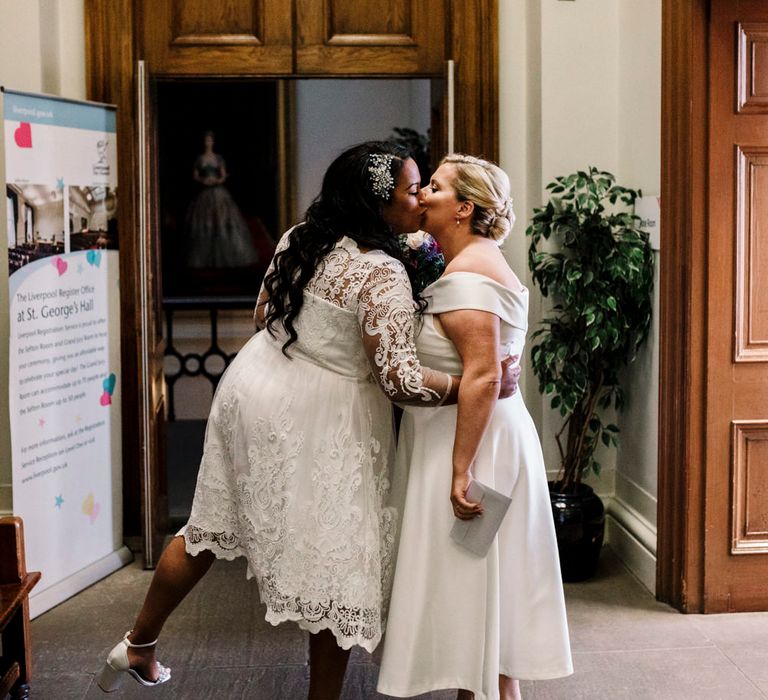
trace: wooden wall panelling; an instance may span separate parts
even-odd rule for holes
[[[764,251],[768,229],[768,198],[762,195],[767,184],[763,153],[768,152],[768,110],[738,111],[737,107],[744,66],[738,61],[739,25],[751,24],[757,32],[768,30],[768,5],[762,0],[711,0],[708,39],[710,54],[707,69],[709,90],[708,101],[709,124],[707,203],[707,286],[705,300],[707,323],[707,387],[705,535],[705,612],[726,612],[768,609],[768,592],[764,584],[768,571],[768,554],[751,547],[734,557],[732,535],[734,513],[742,507],[733,488],[732,426],[746,421],[768,420],[768,363],[760,361],[765,354],[766,315],[765,282],[755,277],[765,271],[768,260]],[[748,326],[747,344],[739,361],[735,361],[734,340],[736,328]],[[744,477],[754,486],[758,463],[749,458],[742,462]],[[739,172],[740,152],[750,165],[742,178]],[[739,267],[749,277],[739,291]],[[737,316],[739,293],[743,294],[742,319]],[[759,442],[748,441],[748,450],[755,451]],[[748,519],[751,530],[756,516],[754,509]],[[737,213],[748,215],[740,226]]]
[[[736,312],[734,341],[735,345],[734,356],[736,362],[768,362],[768,222],[760,205],[768,192],[768,146],[737,146],[736,151],[736,207],[737,213],[736,242]]]
[[[768,30],[763,23],[739,23],[738,28],[738,71],[739,75],[738,110],[742,113],[768,113]]]
[[[701,303],[706,287],[707,120],[707,72],[700,67],[708,65],[708,0],[662,0],[662,57],[661,226],[664,231],[664,247],[660,267],[660,376],[659,399],[657,597],[685,612],[701,612],[704,604],[704,513],[706,409],[706,313]]]
[[[139,311],[140,301],[138,285],[131,283],[139,278],[137,247],[136,175],[135,126],[136,109],[134,75],[135,55],[134,13],[132,0],[85,0],[86,82],[88,99],[114,104],[117,108],[118,200],[117,218],[120,229],[121,329],[122,412],[123,510],[124,535],[133,542],[141,535],[141,489],[139,468],[143,441],[139,375],[140,339]]]
[[[285,0],[187,0],[143,0],[141,4],[143,55],[153,75],[289,75],[293,69],[293,38],[292,3]]]
[[[732,421],[732,466],[731,464],[733,502],[731,536],[731,554],[768,554],[768,420]]]
[[[446,57],[455,60],[455,151],[481,156],[497,162],[499,154],[498,59],[498,0],[449,0],[450,22],[447,43],[450,54]]]
[[[746,176],[746,157],[766,147],[767,125],[752,97],[762,95],[763,88],[752,90],[745,101],[744,78],[747,68],[737,27],[758,22],[768,29],[768,8],[762,0],[662,0],[662,227],[665,233],[661,269],[661,317],[659,487],[657,597],[686,612],[717,612],[767,609],[768,600],[764,583],[768,570],[768,556],[756,545],[766,528],[764,431],[756,439],[753,421],[768,422],[765,399],[768,376],[764,362],[735,362],[734,340],[741,288],[743,311],[748,300],[764,307],[765,301],[757,298],[762,282],[754,279],[754,272],[764,267],[764,253],[750,260],[747,252],[763,234],[768,203]],[[762,328],[759,318],[749,330]],[[740,265],[743,286],[737,283]],[[743,113],[750,102],[753,113]]]
[[[145,434],[142,488],[142,507],[144,554],[145,568],[154,568],[161,555],[168,525],[165,377],[164,372],[164,353],[166,345],[163,330],[162,289],[162,269],[158,175],[158,139],[156,97],[156,84],[147,73],[145,64],[137,75],[138,120],[137,143],[139,151],[139,178],[145,178],[138,190],[137,205],[140,219],[138,247],[143,249],[143,272],[138,281],[143,284],[146,297],[141,328],[143,338],[142,361],[145,365],[146,378],[143,388],[143,414],[148,418],[143,428]]]
[[[296,0],[296,72],[300,74],[373,75],[440,75],[445,54],[445,0]]]

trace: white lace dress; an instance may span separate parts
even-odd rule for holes
[[[265,330],[257,333],[238,354],[221,381],[213,401],[190,519],[182,531],[189,554],[210,550],[219,558],[247,557],[247,575],[257,579],[268,622],[275,624],[291,619],[310,632],[330,629],[343,649],[357,644],[372,652],[381,638],[389,593],[404,484],[393,482],[394,440],[391,401],[438,405],[451,387],[449,376],[420,367],[413,342],[413,304],[409,281],[402,265],[379,250],[362,253],[351,239],[344,237],[324,260],[305,291],[303,308],[294,323],[299,339],[282,354],[283,333],[274,338]],[[277,249],[286,246],[288,232]]]
[[[568,630],[552,514],[544,465],[537,432],[519,392],[497,402],[471,471],[478,480],[510,496],[513,501],[487,556],[479,557],[460,547],[449,537],[454,518],[449,498],[452,474],[452,454],[457,415],[456,404],[434,408],[407,407],[402,422],[397,455],[398,467],[409,472],[400,543],[378,689],[390,696],[407,697],[438,689],[461,688],[473,691],[476,700],[497,700],[499,674],[530,680],[561,677],[572,673]],[[455,375],[462,372],[462,361],[453,344],[434,326],[434,315],[459,309],[476,309],[493,313],[501,319],[502,354],[523,355],[527,325],[528,290],[512,291],[485,276],[469,272],[455,272],[439,279],[422,292],[429,302],[416,341],[421,362]]]

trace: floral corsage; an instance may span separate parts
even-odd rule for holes
[[[412,285],[417,293],[421,293],[423,289],[437,280],[445,269],[445,260],[439,245],[431,235],[423,231],[419,231],[415,233],[400,236],[400,243],[403,254],[403,261],[408,270]]]

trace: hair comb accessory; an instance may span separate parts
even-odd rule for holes
[[[516,218],[513,206],[513,200],[511,197],[506,200],[506,204],[504,208],[504,216],[509,219],[510,225],[514,225]]]
[[[369,156],[368,172],[371,179],[371,188],[375,196],[388,202],[394,189],[394,179],[391,172],[391,165],[396,156],[389,154],[377,153]]]

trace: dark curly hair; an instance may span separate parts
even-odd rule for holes
[[[397,237],[382,215],[382,207],[386,202],[374,194],[368,168],[373,154],[389,154],[393,156],[389,171],[395,181],[410,153],[402,146],[385,142],[366,142],[348,149],[336,158],[325,173],[320,193],[307,210],[304,222],[292,230],[287,247],[274,256],[273,269],[265,278],[264,285],[270,299],[266,312],[266,328],[274,338],[276,325],[280,324],[289,336],[281,350],[288,357],[287,348],[299,338],[293,324],[304,304],[303,292],[323,259],[345,234],[362,247],[381,250],[396,259],[402,261],[402,254]]]

